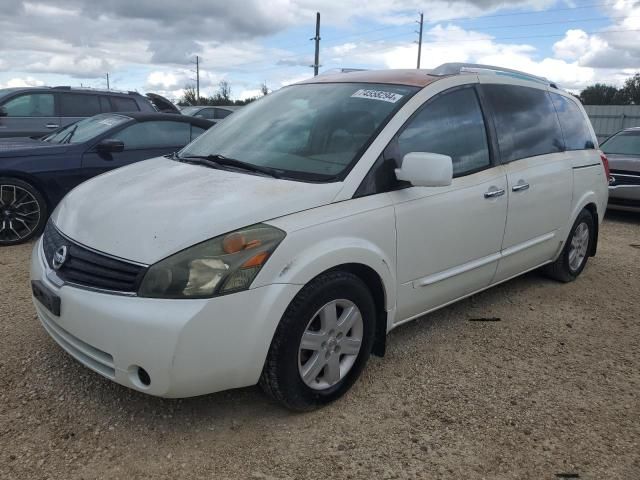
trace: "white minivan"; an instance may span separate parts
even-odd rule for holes
[[[291,409],[307,410],[335,400],[347,391],[361,373],[371,352],[384,354],[386,334],[396,326],[540,266],[561,282],[575,280],[596,250],[598,231],[607,203],[607,159],[597,148],[596,136],[579,101],[544,79],[511,70],[478,65],[446,64],[433,70],[356,71],[323,75],[277,91],[245,107],[171,157],[156,158],[101,175],[75,188],[59,205],[33,251],[31,270],[34,305],[45,329],[61,347],[86,366],[127,387],[161,397],[187,397],[259,383],[267,393]]]

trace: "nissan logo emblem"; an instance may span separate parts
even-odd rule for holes
[[[59,270],[67,259],[68,251],[67,246],[63,245],[56,250],[53,257],[52,265],[54,270]]]

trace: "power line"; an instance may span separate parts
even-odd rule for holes
[[[613,6],[617,4],[617,2],[610,2],[606,3],[600,3],[587,5],[540,10],[533,10],[511,13],[472,16],[460,17],[455,17],[446,19],[427,21],[427,23],[437,23],[451,21],[472,20],[488,18],[494,18],[527,15],[544,14],[544,13],[564,11],[571,11],[606,6]]]
[[[489,40],[496,41],[520,39],[546,38],[559,37],[564,37],[566,33],[560,34],[551,34],[531,35],[507,37],[476,38],[472,39],[463,39],[449,38],[446,40],[441,41],[427,42],[429,44],[450,44],[453,42],[476,42],[480,40]],[[638,32],[640,29],[625,29],[621,30],[608,30],[588,31],[584,33],[590,35],[599,34],[617,33],[630,32]]]
[[[511,17],[526,15],[566,11],[572,11],[590,8],[615,5],[615,2],[607,2],[571,7],[556,8],[538,11],[527,11],[469,17],[456,17],[435,21],[425,21],[430,24],[469,20],[481,20],[486,18]],[[528,27],[570,23],[575,23],[602,20],[614,20],[634,17],[619,16],[615,17],[591,18],[586,19],[515,24],[506,26],[496,25],[475,28],[471,27],[473,31],[481,33],[486,30]],[[323,52],[329,47],[343,43],[336,40],[353,39],[363,39],[370,33],[406,27],[413,24],[413,22],[368,30],[359,33],[335,37],[327,43],[323,42]],[[527,35],[511,37],[494,37],[491,39],[497,41],[504,40],[538,38],[544,38],[563,37],[565,33],[560,34],[538,35]],[[364,39],[368,42],[375,42],[391,38],[396,38],[409,35],[410,31],[372,39]],[[257,65],[263,62],[251,61],[229,66],[233,71],[239,67]],[[299,43],[288,49],[291,52],[299,52],[308,48],[306,44]],[[638,30],[616,30],[612,31],[602,30],[603,31],[584,32],[588,34],[602,34],[610,32],[632,32]],[[453,41],[467,42],[479,39],[464,39],[460,40],[448,39],[440,42],[436,41],[427,43],[433,44],[446,43]],[[299,53],[292,53],[278,58],[279,61],[299,57]],[[283,68],[283,64],[256,70],[261,71]]]
[[[599,21],[604,21],[624,19],[633,18],[640,18],[640,17],[636,16],[623,16],[619,17],[596,17],[584,19],[565,20],[557,21],[543,22],[523,24],[502,25],[498,26],[492,26],[472,28],[475,32],[476,31],[499,29],[506,29],[523,27],[538,26],[544,26],[557,24],[578,23],[582,22]]]

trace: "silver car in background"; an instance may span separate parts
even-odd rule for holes
[[[613,209],[640,212],[640,126],[623,130],[613,135],[601,144],[601,148],[608,158],[610,169],[609,198],[608,208]]]

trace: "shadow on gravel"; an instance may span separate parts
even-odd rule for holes
[[[621,223],[633,224],[640,225],[640,213],[612,210],[607,210],[605,214],[605,221],[611,221]]]

